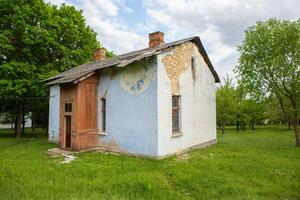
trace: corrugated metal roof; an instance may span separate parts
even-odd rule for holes
[[[169,50],[178,45],[182,44],[186,42],[191,42],[195,43],[204,59],[211,71],[214,77],[216,82],[220,82],[220,80],[210,61],[208,56],[200,40],[200,38],[195,36],[196,37],[191,37],[173,42],[160,45],[156,47],[151,48],[147,48],[135,51],[105,59],[104,61],[97,61],[89,63],[84,64],[70,69],[55,76],[46,79],[47,85],[59,84],[66,83],[77,83],[77,80],[82,78],[95,71],[101,69],[108,67],[123,67],[136,61],[144,59],[144,58],[153,56]]]

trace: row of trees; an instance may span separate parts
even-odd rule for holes
[[[232,125],[236,126],[236,131],[244,130],[248,127],[254,130],[256,125],[271,124],[286,124],[290,130],[291,120],[290,115],[285,115],[282,111],[277,101],[276,97],[271,95],[261,101],[252,97],[240,86],[235,87],[231,79],[227,78],[223,80],[223,84],[218,88],[216,93],[217,109],[217,120],[218,126],[222,131],[223,135],[226,124],[227,125]]]
[[[24,121],[24,116],[30,112],[33,119],[33,123],[38,119],[44,119],[40,123],[44,124],[47,120],[47,115],[48,89],[41,81],[49,77],[72,67],[82,64],[91,60],[94,49],[100,47],[100,43],[96,40],[96,34],[86,23],[81,11],[76,10],[74,7],[63,4],[59,7],[46,3],[42,0],[0,0],[0,104],[0,112],[6,119],[11,119],[14,124],[16,137],[20,137],[22,132],[21,125]]]
[[[258,22],[254,25],[248,28],[245,33],[245,38],[242,43],[238,48],[240,55],[239,63],[234,71],[238,74],[238,87],[234,88],[228,78],[224,84],[218,91],[217,102],[218,100],[218,120],[223,126],[231,121],[235,120],[240,124],[258,122],[264,119],[270,119],[277,114],[282,121],[286,121],[293,124],[296,142],[296,146],[300,147],[300,134],[299,130],[300,110],[300,19],[294,21],[271,19],[265,22]],[[280,107],[280,112],[277,111]]]

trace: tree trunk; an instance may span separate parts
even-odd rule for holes
[[[25,121],[26,123],[25,118],[24,105],[23,103],[22,108],[22,135],[24,135],[25,131]]]
[[[22,116],[23,115],[19,114],[16,119],[15,130],[15,137],[20,138],[21,136],[21,118]]]
[[[14,124],[14,137],[18,136],[17,135],[17,125],[18,117],[15,117]]]
[[[288,121],[288,130],[291,130],[291,123],[292,122]]]
[[[35,128],[36,126],[35,121],[36,115],[35,117],[35,112],[32,111],[32,119],[31,117],[32,122],[31,126],[33,134],[34,132],[35,134]]]
[[[296,146],[299,147],[300,147],[300,135],[299,130],[298,119],[295,119],[294,124],[294,129],[296,141]]]
[[[18,139],[19,138],[22,136],[22,128],[21,124],[22,125],[23,109],[23,102],[21,99],[19,102],[19,107],[18,114],[16,119],[15,130],[15,135]]]
[[[236,131],[239,132],[239,121],[236,121]]]
[[[251,129],[254,130],[255,130],[254,123],[252,120],[251,125]]]

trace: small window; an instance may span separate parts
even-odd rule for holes
[[[196,68],[195,57],[192,56],[191,59],[191,66],[192,74],[192,78],[195,82],[196,78]]]
[[[177,133],[181,131],[180,128],[180,117],[181,119],[180,113],[181,115],[180,110],[180,96],[177,95],[175,96],[176,95],[172,96],[172,129],[173,133]]]
[[[65,112],[72,112],[72,103],[65,103]]]
[[[102,103],[102,132],[106,132],[106,99],[104,98],[101,99]]]

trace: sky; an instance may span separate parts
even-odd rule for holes
[[[165,42],[170,42],[192,36],[199,36],[208,54],[213,65],[222,80],[228,74],[232,79],[236,76],[233,71],[234,68],[238,63],[239,54],[237,50],[237,45],[241,44],[244,37],[244,32],[246,28],[254,24],[258,21],[264,21],[271,18],[294,20],[300,18],[300,0],[45,0],[51,4],[60,5],[64,3],[75,6],[78,9],[82,10],[87,23],[97,34],[97,38],[103,46],[117,54],[125,53],[131,51],[140,49],[148,46],[148,34],[152,32],[159,31],[164,32],[165,36]]]

